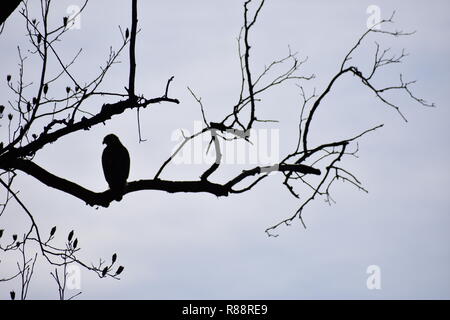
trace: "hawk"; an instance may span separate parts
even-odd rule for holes
[[[106,135],[102,143],[106,145],[102,155],[102,165],[105,178],[109,186],[115,200],[120,201],[125,190],[125,188],[129,174],[130,164],[130,158],[128,150],[124,147],[117,136],[113,134]]]

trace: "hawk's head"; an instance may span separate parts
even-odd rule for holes
[[[108,134],[110,135],[105,136],[103,140],[103,144],[106,144],[107,146],[114,145],[121,142],[117,136],[113,134]]]

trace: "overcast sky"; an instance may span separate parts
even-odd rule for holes
[[[319,1],[267,0],[252,36],[252,66],[256,73],[288,52],[288,45],[308,60],[300,72],[305,75],[314,73],[317,79],[299,83],[310,92],[315,88],[319,93],[337,71],[344,56],[367,27],[368,7],[375,4],[386,18],[396,9],[394,29],[418,32],[412,36],[393,40],[388,37],[369,38],[355,56],[355,62],[365,71],[373,60],[374,40],[398,53],[403,47],[410,54],[403,64],[382,71],[376,80],[378,84],[396,83],[400,71],[407,80],[419,80],[413,87],[417,95],[437,104],[437,109],[424,108],[401,93],[393,96],[408,119],[408,124],[392,109],[382,104],[353,77],[345,77],[320,107],[311,128],[312,142],[318,143],[351,136],[383,122],[384,128],[361,139],[359,159],[348,158],[341,164],[353,171],[369,191],[368,195],[340,182],[334,185],[333,196],[337,203],[331,206],[318,197],[304,212],[305,230],[297,219],[290,227],[280,226],[277,238],[270,238],[263,232],[266,228],[293,214],[300,204],[283,186],[281,175],[274,174],[248,192],[220,199],[208,194],[171,194],[155,191],[145,191],[126,195],[120,203],[115,202],[108,208],[91,208],[78,199],[47,187],[21,173],[15,185],[44,233],[57,226],[56,240],[62,243],[70,230],[75,229],[82,248],[81,257],[86,261],[96,263],[100,257],[107,259],[115,252],[125,269],[120,281],[99,278],[87,271],[81,270],[81,299],[285,299],[340,298],[374,299],[385,298],[450,298],[450,215],[449,127],[450,113],[448,105],[449,44],[446,36],[450,26],[448,1]],[[151,178],[176,145],[173,134],[181,128],[192,133],[201,116],[198,106],[188,91],[188,86],[201,96],[209,121],[220,121],[239,96],[240,78],[236,39],[243,21],[243,0],[139,1],[139,32],[137,47],[137,91],[149,98],[162,95],[168,77],[176,76],[169,92],[182,103],[155,105],[141,112],[143,143],[138,142],[135,111],[129,111],[106,124],[59,140],[38,153],[34,160],[48,170],[93,190],[101,191],[107,188],[101,168],[102,138],[109,133],[117,134],[132,156],[130,180]],[[92,0],[82,14],[79,29],[71,30],[57,48],[66,62],[80,49],[84,49],[72,72],[87,83],[105,62],[111,45],[117,48],[121,41],[118,25],[125,29],[130,21],[130,5],[123,1]],[[290,82],[264,95],[258,111],[262,118],[280,120],[258,127],[272,129],[279,135],[279,152],[282,157],[295,147],[301,99],[295,82]],[[17,45],[26,53],[24,20],[16,11],[7,22],[0,39],[0,80],[10,74],[17,78]],[[57,287],[42,256],[28,294],[30,298],[57,299]],[[14,203],[0,219],[0,229],[5,229],[5,236],[24,232],[24,214]],[[127,85],[127,52],[105,80],[103,88],[120,91]],[[162,179],[197,179],[206,165],[180,164],[168,167]],[[52,14],[55,23],[59,23],[71,5],[81,5],[81,0],[55,1]],[[222,181],[253,165],[227,163],[213,178]],[[380,266],[381,290],[368,290],[366,269],[372,265]],[[0,278],[15,271],[15,261],[0,255]],[[29,81],[37,82],[38,64],[31,57],[24,68]],[[10,290],[20,290],[17,282],[0,283],[0,298],[8,298]],[[0,83],[0,105],[13,98],[4,81]],[[84,107],[95,112],[105,100],[96,100]],[[3,117],[0,129],[1,139],[6,141],[7,127]]]

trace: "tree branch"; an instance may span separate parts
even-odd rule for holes
[[[141,102],[134,102],[127,99],[111,104],[104,104],[100,112],[89,119],[87,118],[83,118],[79,121],[57,130],[51,133],[41,134],[37,139],[22,147],[17,148],[6,148],[0,151],[0,162],[7,161],[15,157],[23,157],[32,155],[49,143],[51,143],[68,134],[82,130],[88,130],[93,126],[105,122],[110,119],[115,115],[118,115],[124,112],[125,110],[137,107],[141,107],[145,108],[149,105],[164,102],[169,102],[179,104],[179,100],[165,97],[160,97],[147,100],[145,99]],[[3,153],[9,150],[11,151],[7,153]]]
[[[131,100],[135,98],[135,84],[136,64],[136,58],[135,51],[136,43],[137,25],[138,21],[137,14],[137,0],[132,0],[132,22],[130,38],[130,64],[129,85],[128,92]]]
[[[227,196],[234,191],[231,189],[237,184],[248,177],[263,173],[274,171],[280,171],[299,172],[305,174],[311,174],[320,175],[320,170],[305,165],[295,164],[281,164],[269,167],[257,167],[250,170],[246,170],[228,182],[222,185],[205,180],[191,181],[172,181],[156,179],[140,180],[129,182],[124,192],[124,194],[145,190],[157,190],[172,193],[184,192],[189,193],[209,193],[218,196]],[[44,169],[30,160],[17,159],[7,165],[2,164],[0,168],[4,170],[19,170],[32,176],[47,186],[57,189],[80,199],[90,206],[97,206],[108,207],[115,197],[109,190],[101,192],[95,192],[87,189],[75,183],[57,176]]]

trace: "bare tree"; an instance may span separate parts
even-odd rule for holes
[[[301,75],[301,68],[308,59],[299,59],[296,53],[289,50],[283,58],[273,60],[260,74],[253,73],[251,62],[251,34],[263,10],[264,0],[256,1],[249,0],[244,3],[243,26],[237,40],[241,75],[241,82],[236,103],[230,107],[228,114],[222,119],[212,121],[206,118],[205,108],[200,98],[189,88],[190,92],[197,102],[204,125],[203,129],[185,137],[182,143],[161,165],[152,178],[128,182],[123,194],[147,190],[159,190],[168,192],[207,193],[222,197],[249,191],[272,172],[281,172],[284,176],[283,184],[295,198],[300,199],[297,187],[302,186],[309,190],[309,194],[303,195],[298,210],[283,220],[265,229],[268,236],[277,236],[275,229],[282,225],[289,225],[296,217],[303,223],[302,214],[307,205],[317,197],[322,196],[329,202],[333,200],[330,194],[331,185],[338,180],[349,182],[359,190],[366,191],[356,176],[343,165],[345,157],[357,155],[359,138],[380,128],[382,124],[357,133],[345,139],[332,141],[319,145],[313,145],[309,138],[315,114],[323,101],[345,75],[351,75],[388,107],[392,109],[406,121],[399,107],[388,99],[386,93],[393,91],[403,92],[423,106],[434,106],[415,96],[411,90],[412,81],[405,81],[402,75],[394,83],[379,87],[374,84],[373,77],[386,67],[402,62],[408,54],[391,55],[389,49],[383,49],[377,43],[370,71],[366,75],[360,66],[351,63],[362,42],[375,33],[395,37],[412,35],[402,31],[391,31],[378,27],[382,25],[387,27],[393,23],[394,16],[380,21],[362,35],[344,57],[337,71],[323,91],[308,93],[303,83],[314,79],[314,75]],[[132,0],[132,17],[130,29],[121,29],[122,45],[111,52],[100,72],[94,79],[79,79],[71,73],[71,68],[76,62],[79,51],[70,62],[63,61],[55,47],[56,42],[62,40],[74,18],[62,17],[60,26],[50,27],[49,20],[51,0],[42,0],[40,19],[30,17],[27,1],[19,12],[25,21],[28,39],[32,47],[31,54],[40,58],[40,75],[36,92],[32,94],[27,89],[31,84],[25,77],[24,62],[27,58],[19,47],[20,68],[17,76],[7,75],[7,85],[16,98],[0,108],[0,112],[7,114],[8,137],[4,137],[0,146],[0,181],[5,193],[5,200],[1,207],[3,213],[11,200],[19,203],[32,225],[19,242],[16,237],[9,245],[0,245],[2,251],[20,250],[25,253],[25,244],[29,242],[37,243],[41,254],[52,264],[63,269],[62,274],[55,271],[52,275],[57,282],[60,298],[64,298],[65,269],[68,264],[76,263],[104,277],[108,276],[116,278],[124,268],[113,269],[117,257],[115,253],[109,265],[102,259],[97,265],[90,265],[77,259],[77,239],[70,233],[64,247],[60,248],[52,244],[56,226],[47,239],[42,236],[32,213],[19,198],[14,181],[16,176],[24,173],[46,185],[76,197],[90,206],[108,207],[115,198],[110,190],[94,191],[49,171],[34,161],[36,154],[44,151],[48,145],[66,136],[106,123],[112,118],[134,109],[138,111],[159,103],[180,104],[179,100],[171,96],[169,91],[173,76],[162,85],[165,89],[159,97],[146,97],[135,90],[136,60],[135,49],[138,32],[138,15],[137,0]],[[258,111],[259,97],[273,88],[290,81],[298,83],[303,101],[298,122],[298,137],[293,143],[293,149],[278,163],[265,167],[258,166],[249,168],[221,183],[215,182],[212,176],[223,164],[220,140],[226,143],[232,140],[249,141],[252,129],[272,120],[263,119]],[[215,151],[215,161],[207,170],[198,174],[198,179],[185,181],[164,179],[163,175],[167,167],[191,140],[200,136],[208,136],[209,148]],[[101,89],[101,84],[125,48],[129,49],[129,79],[124,79],[126,92],[115,92]],[[65,95],[53,97],[48,93],[50,88],[66,77],[72,82],[66,88]],[[95,112],[82,108],[94,97],[116,98],[115,102],[103,103]],[[6,279],[24,274],[25,270],[31,275],[36,257],[24,261],[17,275],[12,275]],[[61,72],[51,78],[47,72],[50,64],[56,64]],[[30,281],[25,277],[21,298],[26,298],[26,289]]]

